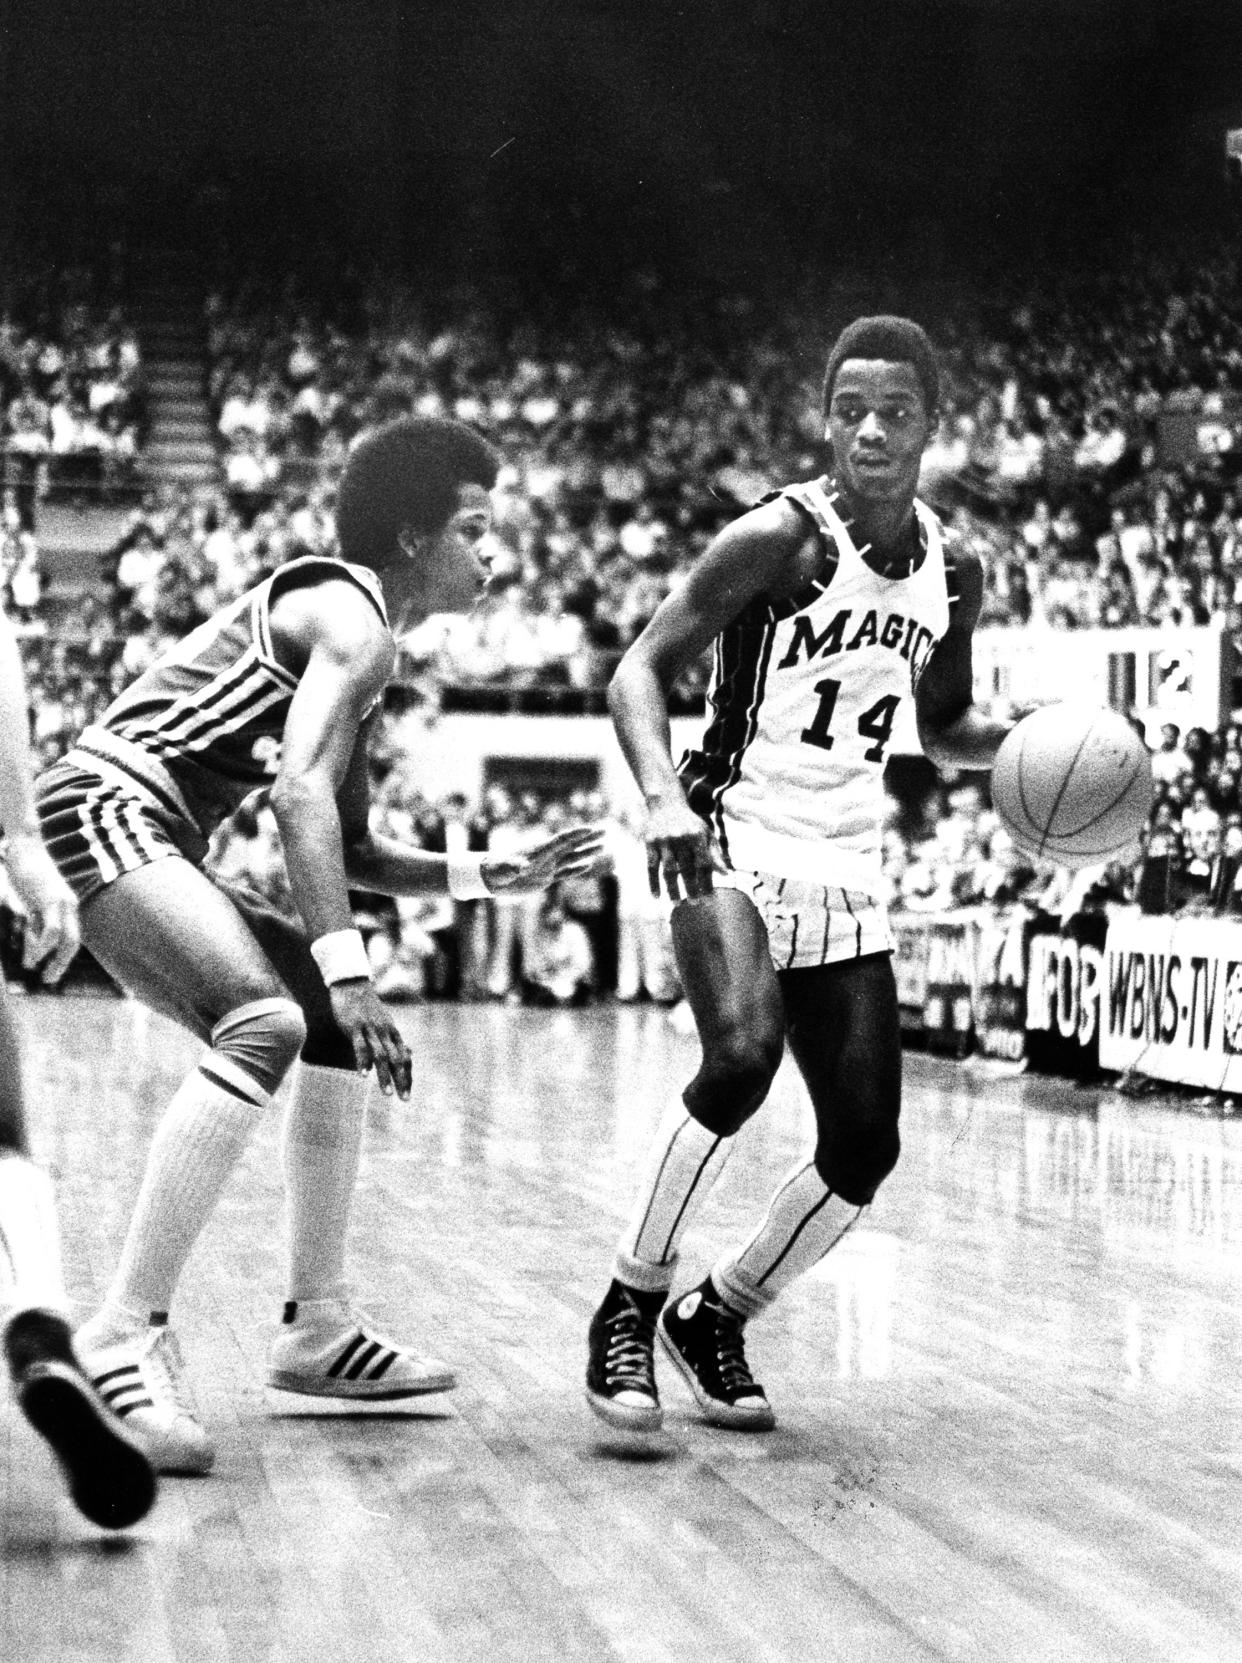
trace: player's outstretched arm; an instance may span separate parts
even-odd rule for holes
[[[972,770],[988,770],[1011,725],[991,718],[973,703],[973,634],[982,608],[983,576],[981,564],[973,554],[958,556],[959,602],[947,632],[926,665],[915,692],[915,706],[920,741],[927,757],[938,766]]]
[[[565,829],[524,854],[482,858],[482,877],[489,894],[500,896],[516,896],[537,893],[564,879],[588,874],[602,859],[604,836],[602,827],[580,826]]]
[[[566,878],[584,875],[600,860],[603,846],[603,829],[589,826],[570,827],[522,854],[502,855],[470,854],[454,859],[409,845],[374,830],[370,824],[366,732],[360,733],[338,801],[344,840],[345,869],[351,885],[376,893],[404,897],[451,894],[463,899],[536,893]]]
[[[608,690],[608,704],[620,746],[646,804],[645,837],[651,888],[658,894],[661,875],[671,899],[710,894],[713,870],[723,870],[723,859],[706,825],[688,804],[673,761],[667,696],[679,676],[705,652],[715,638],[760,594],[779,591],[807,531],[787,504],[771,503],[750,512],[721,532],[681,585],[668,596],[623,657]]]
[[[5,859],[10,878],[29,914],[23,956],[26,969],[42,966],[43,980],[54,983],[64,973],[80,944],[76,898],[57,870],[42,841],[33,799],[26,687],[17,640],[7,616],[0,612],[0,825],[3,829]]]

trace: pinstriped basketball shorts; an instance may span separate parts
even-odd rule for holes
[[[767,930],[772,961],[777,970],[809,968],[893,950],[894,944],[885,907],[871,895],[796,879],[734,869],[725,874],[713,873],[714,887],[735,889],[749,896],[759,912]]]
[[[35,799],[44,841],[59,870],[82,903],[124,873],[176,855],[200,866],[209,847],[195,823],[162,804],[136,780],[131,783],[121,769],[89,770],[63,759],[35,781]]]

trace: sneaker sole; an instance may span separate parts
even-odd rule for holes
[[[94,1397],[87,1384],[62,1365],[48,1363],[18,1391],[18,1404],[29,1423],[47,1441],[64,1473],[76,1508],[91,1522],[105,1529],[123,1530],[139,1522],[149,1511],[157,1495],[157,1479],[147,1456]]]
[[[216,1456],[214,1446],[209,1442],[190,1450],[178,1449],[167,1433],[159,1431],[146,1431],[140,1424],[133,1427],[133,1434],[158,1473],[169,1476],[188,1477],[205,1477],[213,1470]]]
[[[650,1433],[662,1430],[664,1416],[660,1404],[643,1407],[619,1404],[614,1401],[595,1393],[588,1386],[584,1391],[588,1405],[598,1418],[614,1429],[632,1433]]]
[[[775,1416],[769,1404],[760,1410],[744,1410],[721,1402],[707,1393],[662,1324],[657,1324],[657,1334],[663,1349],[693,1396],[707,1422],[718,1427],[746,1431],[766,1431],[775,1428]]]
[[[439,1394],[453,1390],[458,1383],[455,1373],[446,1371],[413,1385],[397,1386],[345,1381],[319,1376],[304,1376],[287,1371],[273,1370],[268,1373],[267,1384],[272,1389],[304,1395],[361,1401],[393,1401],[413,1397]]]

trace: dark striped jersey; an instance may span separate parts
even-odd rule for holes
[[[98,723],[86,729],[75,750],[126,768],[178,812],[187,813],[206,836],[254,790],[272,781],[278,765],[285,721],[299,679],[279,663],[272,648],[269,611],[275,591],[329,577],[351,579],[369,596],[387,628],[387,616],[379,582],[370,570],[328,558],[309,557],[289,562],[169,649],[111,704]]]
[[[729,864],[739,869],[801,879],[875,896],[881,892],[882,778],[895,723],[950,620],[950,581],[941,529],[933,512],[916,500],[917,551],[906,576],[888,579],[867,565],[827,480],[788,486],[779,494],[798,505],[826,539],[829,573],[786,602],[756,599],[715,638],[707,723],[699,747],[684,755],[678,770],[691,806],[710,823]]]

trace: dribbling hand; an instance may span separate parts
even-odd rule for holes
[[[358,1072],[365,1073],[374,1068],[381,1091],[386,1095],[396,1094],[403,1101],[409,1101],[412,1083],[412,1062],[410,1052],[384,1004],[369,981],[358,979],[334,983],[328,989],[333,1015],[352,1045]]]
[[[40,967],[43,981],[50,985],[61,979],[76,954],[80,941],[77,900],[57,869],[39,836],[33,832],[10,836],[6,846],[5,862],[12,882],[28,913],[23,952],[23,967],[29,971]]]
[[[658,800],[649,806],[644,832],[647,849],[648,876],[652,895],[659,897],[661,877],[668,896],[674,902],[710,894],[713,889],[713,873],[728,870],[720,851],[707,826],[680,796]]]
[[[563,830],[523,855],[484,858],[482,869],[484,882],[493,894],[511,896],[536,893],[564,879],[587,875],[595,867],[602,853],[603,833],[598,827],[582,826]]]

